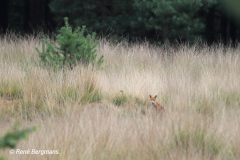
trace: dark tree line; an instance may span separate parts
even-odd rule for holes
[[[178,41],[183,42],[193,42],[197,40],[202,39],[208,43],[221,42],[225,44],[238,42],[240,35],[240,15],[239,11],[240,5],[237,0],[180,0],[176,1],[172,0],[91,0],[2,0],[0,4],[0,29],[3,34],[9,31],[32,34],[41,31],[48,32],[52,32],[63,25],[63,17],[69,17],[70,25],[77,26],[86,25],[88,30],[96,32],[103,35],[112,34],[118,37],[128,36],[130,40],[139,39],[148,39],[161,42],[174,42]]]
[[[8,25],[8,15],[9,1],[7,0],[2,0],[0,4],[0,22],[1,28],[3,32],[6,32]]]
[[[55,24],[56,24],[52,17],[54,17],[49,7],[50,0],[2,0],[0,4],[0,28],[2,33],[11,32],[11,31],[24,33],[32,33],[40,31],[38,30],[54,31],[56,27]]]

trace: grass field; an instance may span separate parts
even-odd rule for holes
[[[31,37],[23,38],[9,35],[0,39],[0,138],[12,126],[15,121],[21,121],[22,127],[39,126],[40,130],[29,135],[29,139],[20,141],[16,149],[25,150],[58,150],[60,154],[56,155],[47,155],[35,154],[21,155],[17,154],[9,155],[9,149],[0,150],[0,155],[9,159],[30,160],[34,159],[39,160],[70,160],[129,159],[133,160],[160,159],[213,160],[222,159],[231,160],[240,158],[240,48],[233,49],[221,46],[208,47],[203,45],[183,46],[175,48],[167,47],[156,47],[148,43],[130,44],[125,42],[117,43],[102,39],[98,48],[98,55],[104,55],[105,62],[99,69],[77,65],[73,70],[53,72],[49,69],[39,66],[39,57],[34,47],[41,48],[41,39]],[[163,117],[158,116],[151,107],[149,95],[158,95],[157,99],[166,109]]]

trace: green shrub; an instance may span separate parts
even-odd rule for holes
[[[114,97],[112,101],[115,105],[120,106],[124,104],[128,101],[128,96],[127,95],[123,93],[123,91],[120,92],[122,93],[119,93]]]
[[[82,26],[82,28],[77,28],[73,31],[71,27],[69,26],[68,22],[68,18],[64,18],[65,24],[65,26],[60,29],[59,33],[56,37],[57,42],[59,46],[54,45],[47,40],[45,39],[42,40],[42,51],[41,53],[37,47],[36,49],[39,54],[39,56],[44,65],[49,65],[56,69],[56,68],[60,68],[66,66],[71,69],[72,69],[74,65],[81,64],[87,65],[91,63],[91,64],[100,66],[103,62],[103,56],[102,56],[97,60],[96,48],[99,42],[96,39],[95,41],[96,33],[93,32],[91,36],[88,34],[85,38],[84,34],[86,26]]]
[[[5,134],[1,139],[0,137],[0,148],[15,148],[19,140],[23,139],[27,139],[29,134],[34,131],[37,131],[38,128],[36,126],[34,127],[23,129],[19,129],[19,125],[20,125],[19,123],[15,123],[11,131],[10,131],[6,133]],[[0,160],[4,160],[5,158],[0,157]]]

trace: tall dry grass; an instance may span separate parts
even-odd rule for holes
[[[60,155],[36,155],[32,154],[24,155],[10,154],[8,149],[0,151],[0,155],[12,159],[107,159],[189,159],[193,160],[212,159],[240,159],[240,139],[239,135],[240,129],[240,87],[239,83],[240,77],[240,48],[231,49],[220,45],[212,47],[202,46],[182,46],[177,48],[165,47],[157,47],[146,43],[138,44],[116,43],[106,40],[101,40],[98,50],[98,54],[103,54],[105,61],[101,68],[97,68],[78,66],[71,70],[54,72],[46,68],[41,67],[38,63],[39,59],[35,47],[41,47],[41,41],[37,38],[30,37],[24,38],[9,35],[0,39],[0,135],[4,134],[16,120],[21,121],[23,127],[35,125],[40,127],[39,131],[31,134],[27,141],[21,141],[16,148],[24,150],[30,149],[43,150],[59,150]],[[149,94],[158,95],[158,100],[166,109],[163,118],[156,115],[149,102]]]

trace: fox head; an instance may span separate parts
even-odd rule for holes
[[[150,95],[149,94],[151,102],[154,107],[158,106],[157,105],[157,100],[156,102],[157,95],[156,95],[153,97]]]

